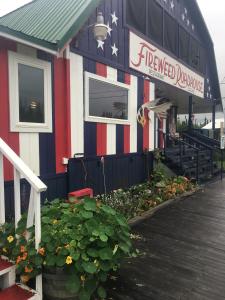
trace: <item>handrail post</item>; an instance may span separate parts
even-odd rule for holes
[[[4,224],[5,222],[5,205],[4,188],[4,172],[3,159],[3,155],[4,154],[0,153],[0,224]]]
[[[21,202],[20,185],[20,174],[14,167],[14,196],[15,214],[15,228],[17,228],[18,223],[21,217]]]
[[[38,252],[40,241],[41,243],[41,201],[40,192],[34,191],[33,196],[34,196],[35,214],[35,247]],[[36,278],[36,289],[40,297],[40,300],[42,299],[42,275],[38,275]]]

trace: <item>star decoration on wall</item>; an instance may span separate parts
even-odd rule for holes
[[[173,0],[170,2],[170,6],[173,11],[175,5],[174,4]]]
[[[107,29],[108,27],[107,32],[110,37],[111,35],[111,33],[112,29],[109,24],[109,21],[107,24]]]
[[[187,9],[185,7],[184,10],[185,15],[187,15]]]
[[[187,22],[187,26],[191,25],[190,24],[190,20],[188,18]]]
[[[103,51],[104,49],[104,41],[98,40],[97,39],[98,47],[97,45],[98,50],[100,47]]]
[[[183,12],[182,17],[183,22],[185,19],[185,14]]]
[[[195,28],[194,24],[192,24],[192,25],[192,29],[194,32]]]
[[[113,55],[117,56],[118,54],[118,49],[115,44],[115,42],[113,46],[111,46],[112,50],[112,55]]]
[[[115,24],[117,27],[118,16],[117,18],[115,11],[112,15],[111,13],[112,20],[112,24]]]

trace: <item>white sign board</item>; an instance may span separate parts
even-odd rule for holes
[[[160,50],[151,44],[130,31],[130,53],[129,64],[130,68],[134,69],[146,75],[160,80],[199,97],[204,98],[204,78],[191,70],[182,64],[178,61],[174,59],[164,52]]]

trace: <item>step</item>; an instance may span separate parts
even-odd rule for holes
[[[32,292],[25,289],[18,285],[14,285],[10,287],[6,289],[5,289],[2,291],[0,291],[0,299],[3,300],[29,300],[27,299],[33,300],[37,299],[35,294]]]
[[[16,267],[12,264],[13,263],[6,261],[8,260],[5,260],[0,257],[0,276],[1,276],[8,273],[13,269]]]

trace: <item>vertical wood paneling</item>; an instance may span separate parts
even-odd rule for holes
[[[108,154],[107,153],[107,124],[103,123],[97,123],[97,155],[99,156]],[[107,66],[103,64],[97,62],[96,65],[96,74],[103,77],[107,77]]]
[[[137,111],[137,97],[138,99],[137,90],[138,83],[137,81],[137,77],[136,77],[132,75],[131,78],[130,103],[131,124],[130,129],[130,152],[132,153],[137,152],[137,117],[136,119]]]
[[[140,77],[138,79],[138,91],[137,104],[137,108],[136,113],[137,115],[137,110],[143,105],[144,95],[144,79]],[[137,126],[137,151],[139,152],[143,152],[143,129],[142,125],[138,123]]]
[[[20,149],[20,156],[23,161],[29,166],[34,173],[38,176],[40,175],[40,163],[39,144],[39,134],[37,133],[20,133],[19,135]]]
[[[149,150],[152,151],[154,150],[155,144],[155,116],[154,112],[150,111],[150,115],[149,128]],[[151,82],[150,83],[150,101],[154,101],[155,99],[155,84]]]
[[[71,93],[71,149],[72,157],[76,153],[84,153],[84,92],[83,90],[84,86],[83,67],[83,58],[76,54],[71,53],[70,58],[70,69],[71,75],[70,79]]]
[[[107,124],[107,155],[111,155],[116,154],[116,138],[117,140],[116,133],[116,125],[114,124]],[[109,67],[107,67],[107,78],[116,82],[117,80],[118,75],[117,74],[117,70],[113,68]]]
[[[10,122],[9,115],[10,117],[9,96],[9,89],[8,66],[8,56],[7,49],[4,48],[10,45],[10,50],[16,50],[16,44],[13,43],[9,44],[3,42],[6,40],[2,39],[0,45],[0,101],[1,105],[0,110],[0,120],[1,124],[0,129],[0,137],[19,155],[19,133],[10,132]],[[4,159],[4,177],[6,181],[13,180],[13,169],[9,162]]]
[[[143,148],[144,152],[146,149],[148,152],[149,148],[149,123],[148,112],[146,109],[145,113],[146,123],[143,129]],[[150,84],[148,80],[145,80],[144,83],[144,94],[143,103],[146,103],[150,101]]]
[[[65,172],[65,167],[62,163],[62,158],[68,155],[67,149],[69,146],[67,142],[67,134],[65,134],[65,128],[68,124],[67,119],[67,114],[65,102],[66,102],[66,71],[65,60],[62,58],[57,59],[56,57],[54,60],[54,83],[55,105],[55,141],[56,145],[55,149],[56,153],[56,174],[60,173]]]

